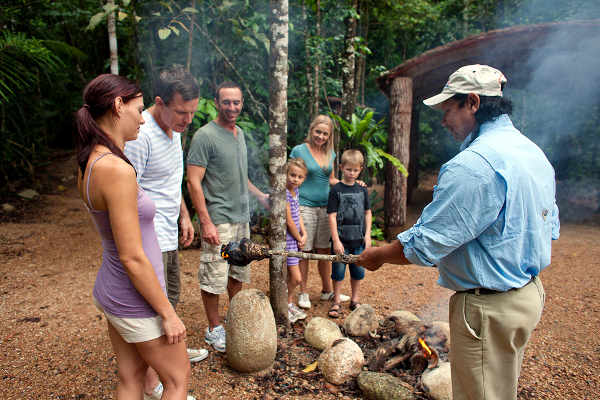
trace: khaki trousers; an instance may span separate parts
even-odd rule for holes
[[[517,398],[517,388],[524,352],[530,336],[540,319],[545,300],[545,293],[540,279],[536,277],[524,287],[497,294],[483,294],[479,295],[462,292],[455,293],[450,299],[449,312],[451,343],[451,368],[453,400],[504,400]]]

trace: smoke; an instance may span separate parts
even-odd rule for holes
[[[530,71],[528,81],[522,88],[512,89],[509,75],[506,95],[515,103],[513,121],[517,127],[543,149],[554,167],[557,175],[557,199],[561,213],[561,220],[581,222],[591,219],[600,211],[600,146],[598,139],[600,135],[600,48],[600,22],[596,19],[594,28],[592,18],[600,18],[600,1],[585,1],[544,3],[544,9],[569,11],[570,20],[588,20],[588,26],[584,27],[585,21],[579,21],[579,25],[567,23],[557,25],[555,30],[523,60],[523,70]],[[524,20],[535,20],[535,11],[530,6],[516,12]]]

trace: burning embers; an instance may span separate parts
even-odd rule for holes
[[[448,352],[448,339],[445,333],[441,330],[431,325],[423,324],[422,322],[402,320],[391,316],[390,320],[395,324],[394,329],[400,336],[390,339],[379,347],[369,361],[369,370],[377,372],[393,372],[394,369],[408,370],[414,375],[420,375],[423,371],[437,367],[440,356],[436,346],[445,356]]]

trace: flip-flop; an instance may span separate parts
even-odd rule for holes
[[[334,303],[330,308],[328,314],[329,317],[332,318],[338,318],[340,315],[341,305],[338,303]]]
[[[354,311],[356,309],[362,305],[358,302],[355,302],[351,301],[349,306],[350,310]]]

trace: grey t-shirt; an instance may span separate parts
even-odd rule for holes
[[[214,224],[233,223],[242,223],[249,222],[249,206],[247,160],[247,150],[243,130],[236,126],[237,137],[230,131],[212,121],[196,131],[192,140],[187,158],[187,164],[207,168],[202,182],[202,186],[209,215]]]

